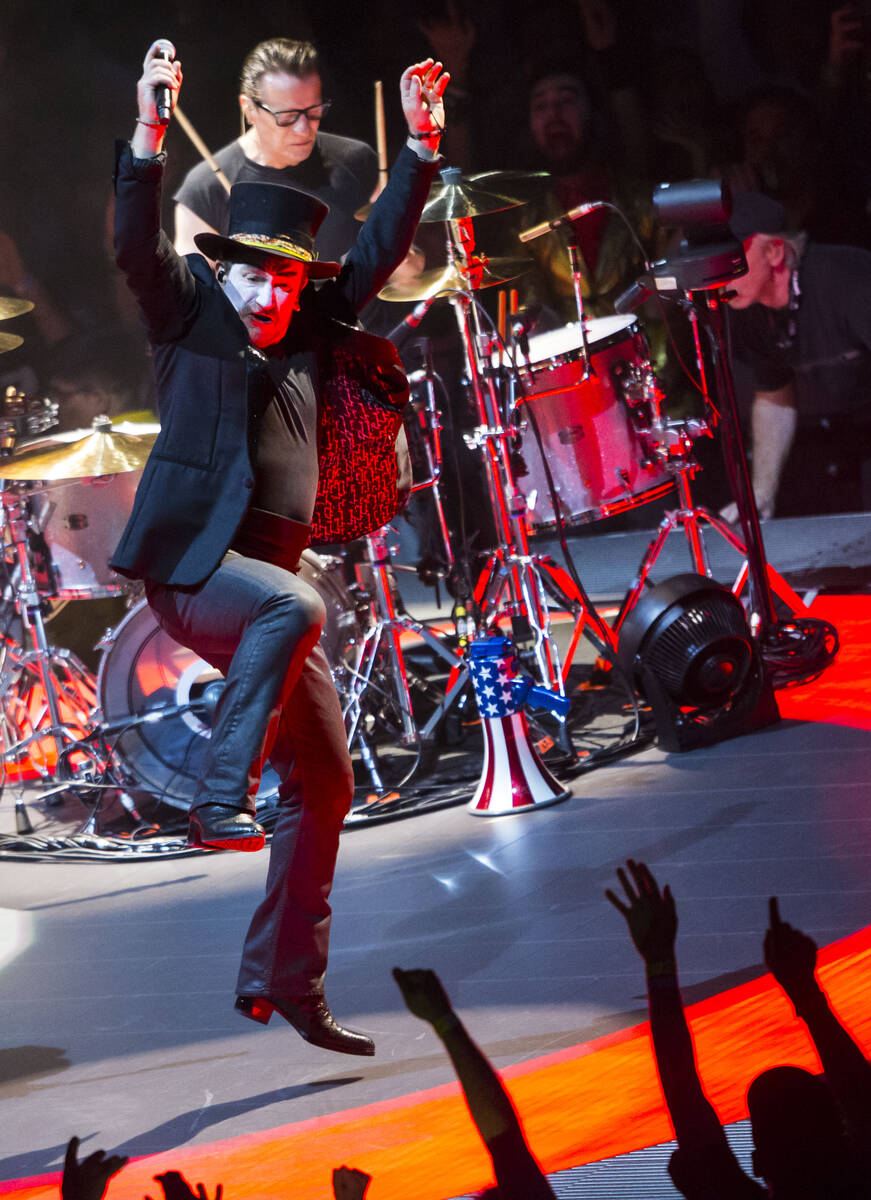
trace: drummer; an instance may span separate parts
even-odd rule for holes
[[[255,819],[255,798],[262,762],[268,756],[282,780],[265,899],[254,915],[246,941],[238,981],[237,1010],[264,1024],[275,1010],[307,1040],[324,1048],[351,1054],[374,1054],[372,1040],[338,1025],[325,1002],[324,984],[330,923],[329,897],[341,829],[354,789],[341,708],[319,636],[325,617],[322,599],[294,572],[310,531],[319,479],[329,467],[341,500],[351,482],[322,451],[321,429],[332,408],[319,391],[321,350],[336,345],[375,389],[377,363],[355,359],[349,322],[406,253],[436,169],[447,74],[431,59],[406,69],[399,88],[409,134],[388,181],[343,268],[313,257],[313,242],[326,207],[309,193],[259,180],[237,184],[230,198],[229,234],[199,233],[196,245],[217,264],[216,275],[200,255],[180,257],[158,226],[165,129],[158,120],[154,90],[166,88],[176,101],[182,74],[171,43],[158,40],[147,53],[137,91],[139,112],[134,136],[119,156],[116,186],[116,254],[141,307],[153,347],[162,427],[112,564],[120,573],[145,580],[148,600],[164,630],[223,672],[226,681],[192,805],[189,836],[193,845],[255,851],[264,845],[264,830]],[[367,449],[366,490],[396,498],[397,484],[392,441],[384,468]]]
[[[316,248],[323,259],[340,259],[355,241],[360,226],[353,214],[370,199],[378,180],[377,158],[370,145],[320,129],[331,103],[323,97],[318,51],[310,43],[278,36],[253,47],[241,66],[239,105],[245,132],[237,139],[217,152],[214,159],[229,182],[250,181],[285,184],[308,191],[328,204],[330,210],[317,234]],[[230,202],[225,188],[210,165],[203,161],[188,173],[175,195],[175,245],[179,253],[196,252],[195,235],[204,232],[226,233]]]

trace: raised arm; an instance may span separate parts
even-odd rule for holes
[[[767,966],[792,1003],[797,1016],[804,1021],[820,1056],[827,1082],[841,1109],[855,1143],[867,1145],[871,1135],[871,1067],[861,1050],[838,1020],[816,978],[817,947],[813,939],[780,918],[777,897],[769,900],[769,927],[764,938],[764,958]]]
[[[395,162],[386,186],[368,216],[336,282],[323,288],[321,294],[326,300],[328,288],[334,289],[358,312],[381,288],[408,252],[438,164],[438,146],[444,123],[444,93],[450,78],[439,63],[429,59],[406,68],[400,80],[400,94],[408,131],[406,144]]]
[[[165,341],[181,336],[193,315],[196,302],[196,288],[188,266],[176,253],[160,225],[160,208],[163,167],[162,150],[167,128],[158,121],[155,92],[157,86],[167,86],[174,107],[181,84],[182,72],[171,41],[160,39],[153,43],[146,54],[137,88],[138,115],[133,135],[128,145],[121,146],[116,169],[115,227],[114,232],[116,260],[137,300],[150,338],[154,341]]]
[[[502,1200],[510,1200],[514,1197],[534,1200],[553,1196],[552,1190],[527,1145],[516,1113],[501,1080],[487,1058],[469,1035],[459,1017],[454,1011],[437,975],[431,970],[404,971],[394,967],[393,976],[411,1013],[429,1023],[443,1043],[458,1076],[473,1120],[493,1160]]]
[[[604,894],[626,920],[631,939],[645,963],[651,1032],[658,1072],[678,1143],[682,1151],[693,1152],[701,1147],[724,1142],[725,1138],[717,1114],[705,1096],[696,1066],[693,1044],[685,1015],[678,982],[675,943],[678,922],[675,903],[668,885],[662,891],[646,864],[629,859],[625,869],[618,869],[617,875],[626,897],[625,902],[609,889]]]

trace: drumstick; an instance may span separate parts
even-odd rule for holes
[[[388,167],[385,114],[384,108],[383,85],[381,80],[376,80],[374,84],[375,94],[375,109],[376,143],[378,159],[378,174],[379,180],[376,195],[383,191],[389,174]]]
[[[506,293],[504,289],[499,289],[498,296],[497,329],[499,337],[498,353],[499,361],[500,368],[503,362],[503,349],[505,345],[506,337]]]
[[[229,194],[231,187],[230,182],[186,116],[178,105],[175,106],[174,115],[179,124],[194,146],[213,171],[219,181]]]

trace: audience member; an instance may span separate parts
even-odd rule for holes
[[[815,975],[817,947],[810,937],[781,920],[776,899],[772,897],[764,950],[766,964],[806,1025],[819,1054],[826,1082],[798,1068],[778,1066],[759,1075],[748,1091],[748,1105],[754,1139],[754,1171],[763,1177],[774,1200],[844,1200],[866,1194],[871,1176],[871,1067],[832,1011]],[[767,1194],[740,1169],[716,1113],[705,1094],[696,1067],[693,1045],[679,990],[675,945],[678,921],[674,899],[668,885],[662,891],[646,864],[631,860],[616,872],[626,900],[607,889],[605,895],[626,920],[633,943],[645,962],[651,1033],[658,1072],[678,1143],[669,1168],[674,1182],[689,1200],[747,1200]]]
[[[501,1081],[486,1057],[470,1036],[452,1006],[437,975],[431,970],[404,971],[394,967],[393,975],[409,1011],[429,1024],[443,1043],[457,1073],[470,1113],[491,1157],[497,1182],[497,1195],[504,1200],[552,1200],[554,1193],[526,1143],[520,1121]]]
[[[128,1157],[118,1155],[106,1157],[105,1150],[97,1150],[79,1163],[78,1156],[80,1139],[74,1135],[67,1144],[61,1187],[62,1200],[99,1200],[104,1195],[110,1179],[122,1169],[128,1161]]]
[[[357,1169],[348,1167],[344,1165],[333,1170],[332,1179],[335,1200],[364,1200],[371,1178],[368,1174]]]
[[[318,53],[310,43],[275,37],[256,46],[249,52],[241,68],[239,103],[245,130],[236,141],[216,152],[215,159],[229,182],[250,181],[286,184],[316,195],[331,208],[316,237],[316,250],[322,259],[339,259],[355,241],[358,226],[354,214],[368,200],[377,183],[377,159],[372,149],[363,142],[320,131],[320,123],[330,104],[323,96]],[[207,232],[226,234],[229,216],[229,193],[205,161],[191,170],[176,193],[176,248],[181,254],[195,251],[194,235]]]
[[[749,272],[731,283],[729,323],[733,355],[752,373],[754,390],[750,420],[752,439],[752,481],[761,517],[864,510],[871,504],[871,256],[860,248],[806,244],[805,237],[787,234],[785,210],[776,201],[751,191],[736,196],[731,224],[733,233],[744,243]],[[730,521],[736,517],[730,505],[723,513]]]

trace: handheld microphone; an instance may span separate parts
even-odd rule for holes
[[[162,125],[169,126],[172,114],[172,100],[171,89],[166,85],[159,85],[154,88],[158,122]],[[169,53],[165,50],[161,50],[155,57],[160,58],[166,61],[171,61]]]
[[[534,226],[518,234],[520,242],[528,242],[563,225],[602,207],[607,207],[608,201],[593,201],[578,205],[557,217]]]

